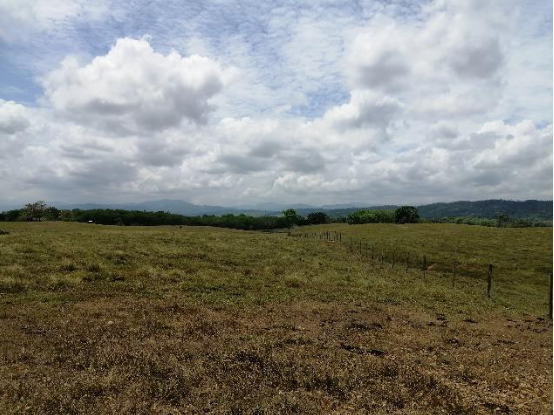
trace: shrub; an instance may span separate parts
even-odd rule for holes
[[[409,223],[415,223],[419,222],[419,216],[417,208],[410,206],[402,206],[396,209],[394,213],[395,217],[395,222],[400,224]]]
[[[322,224],[329,223],[330,219],[328,215],[323,212],[312,212],[307,215],[307,222],[310,224]]]
[[[352,224],[377,223],[395,223],[395,218],[394,211],[390,210],[369,210],[365,209],[350,213],[347,218],[347,223]]]

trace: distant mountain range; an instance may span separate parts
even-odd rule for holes
[[[275,215],[288,208],[293,208],[300,214],[304,216],[314,211],[322,211],[333,217],[347,216],[351,212],[362,209],[397,209],[397,205],[370,206],[362,204],[347,204],[316,206],[300,204],[285,205],[281,204],[268,204],[248,205],[237,207],[230,207],[203,205],[197,205],[181,200],[162,199],[137,203],[113,204],[106,203],[70,204],[59,202],[52,202],[48,204],[61,209],[116,209],[169,212],[189,216],[206,215],[238,214],[242,213],[254,216]],[[495,200],[485,200],[481,201],[462,201],[446,203],[436,203],[417,206],[421,217],[428,218],[461,217],[492,218],[499,214],[504,214],[514,218],[526,218],[540,220],[551,221],[553,217],[553,206],[552,201],[529,200],[525,201]],[[0,211],[15,207],[0,206]]]

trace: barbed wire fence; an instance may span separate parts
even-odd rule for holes
[[[430,262],[427,254],[421,254],[419,255],[408,250],[401,250],[395,245],[391,246],[382,241],[379,244],[374,241],[368,241],[364,239],[358,239],[351,236],[345,236],[342,232],[333,230],[316,232],[295,232],[289,231],[287,236],[305,239],[312,239],[323,240],[327,242],[338,243],[346,246],[349,252],[358,254],[363,258],[373,262],[377,261],[380,266],[384,267],[386,263],[390,265],[391,269],[403,269],[407,273],[411,270],[419,270],[422,274],[423,279],[426,279],[428,272],[434,269],[436,264]],[[469,276],[475,279],[479,279],[480,275],[474,271],[464,273],[459,261],[456,259],[450,264],[441,264],[443,268],[449,268],[449,271],[443,270],[443,273],[451,275],[451,284],[454,289],[460,276]],[[486,275],[486,298],[491,299],[492,295],[494,265],[489,263],[483,271],[483,275]],[[553,320],[553,274],[550,272],[548,280],[548,294],[547,298],[548,310],[548,319]]]

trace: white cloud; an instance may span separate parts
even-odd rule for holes
[[[29,127],[30,123],[25,107],[12,101],[7,101],[0,99],[0,134],[4,134],[11,135],[22,131]]]
[[[0,192],[13,198],[40,197],[62,200],[140,200],[162,197],[184,198],[197,203],[242,204],[258,201],[328,203],[363,201],[367,203],[417,203],[459,199],[552,197],[551,37],[512,24],[518,13],[512,2],[436,1],[403,9],[394,4],[361,2],[342,7],[326,2],[274,8],[258,2],[245,5],[240,19],[227,13],[234,7],[203,2],[185,25],[179,16],[187,11],[183,5],[172,4],[173,15],[155,22],[147,15],[136,16],[130,8],[118,17],[154,31],[152,39],[122,38],[83,63],[71,56],[41,77],[45,92],[40,109],[0,100]],[[66,13],[67,20],[81,14]],[[155,12],[164,14],[158,4]]]
[[[325,114],[324,118],[340,129],[361,128],[373,128],[381,131],[384,133],[392,121],[402,109],[402,104],[394,98],[379,95],[366,91],[353,91],[350,102],[346,104],[332,108]]]
[[[125,38],[118,40],[110,51],[104,56],[95,57],[89,64],[81,66],[75,58],[69,57],[62,62],[61,67],[44,77],[42,81],[46,96],[56,111],[80,123],[92,125],[121,134],[149,134],[154,131],[160,131],[170,127],[177,127],[185,120],[200,124],[205,124],[212,108],[208,100],[221,91],[230,74],[222,69],[218,63],[208,58],[198,56],[184,57],[175,52],[165,55],[155,52],[146,39],[138,40]]]
[[[86,0],[0,0],[0,40],[7,42],[12,42],[21,40],[31,35],[41,31],[47,31],[69,19],[98,20],[109,11],[105,0],[96,0],[93,2]]]

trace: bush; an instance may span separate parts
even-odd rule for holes
[[[395,222],[400,224],[409,223],[415,223],[419,222],[419,216],[417,208],[410,206],[402,206],[396,209],[394,213],[395,217]]]
[[[330,219],[328,215],[323,212],[312,212],[307,215],[307,222],[310,224],[325,224],[330,222]]]
[[[390,210],[369,210],[365,209],[350,213],[347,218],[347,223],[350,224],[380,223],[395,223],[395,216],[394,211]]]

